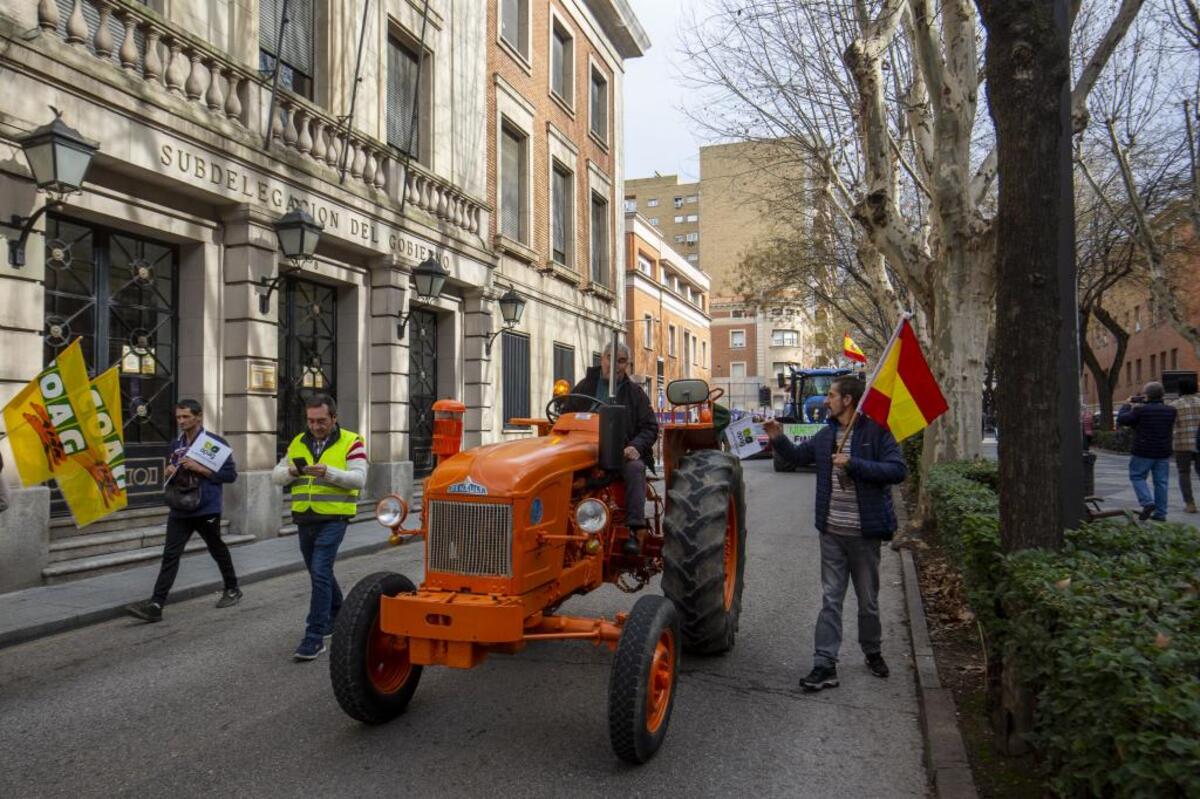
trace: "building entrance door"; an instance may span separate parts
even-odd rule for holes
[[[410,355],[409,382],[409,450],[415,477],[424,477],[433,470],[434,460],[431,448],[433,432],[433,404],[437,397],[437,317],[435,313],[419,309],[413,309],[408,324]]]
[[[48,364],[76,338],[80,338],[89,373],[93,376],[119,364],[129,506],[138,507],[160,504],[167,447],[175,435],[174,410],[176,399],[178,252],[173,246],[114,230],[50,215],[46,221],[44,364]],[[57,489],[52,492],[51,515],[65,515],[69,512]]]
[[[336,374],[337,370],[337,293],[335,288],[289,276],[284,278],[280,294],[279,367],[277,413],[277,457],[282,458],[293,438],[305,429],[305,401],[315,393],[325,393],[337,400]]]

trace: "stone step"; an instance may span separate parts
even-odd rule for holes
[[[55,563],[151,547],[162,547],[166,536],[166,521],[158,525],[136,527],[118,531],[104,532],[75,536],[51,542],[49,546],[49,563]],[[229,521],[222,519],[221,526],[223,535],[228,535]]]
[[[57,562],[49,565],[42,572],[45,584],[56,584],[127,569],[131,567],[154,562],[162,558],[162,547],[159,545]],[[226,544],[232,547],[253,541],[255,536],[247,534],[222,535]],[[194,536],[185,547],[185,554],[201,551],[207,556],[205,544],[198,536]]]
[[[69,516],[52,517],[49,524],[51,541],[61,540],[100,533],[124,530],[137,527],[165,525],[169,509],[161,505],[151,507],[126,509],[113,514],[82,528],[76,526],[73,518]]]

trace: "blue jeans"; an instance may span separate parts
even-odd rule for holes
[[[1152,519],[1165,520],[1167,516],[1169,476],[1169,458],[1149,458],[1137,456],[1131,456],[1129,464],[1129,476],[1139,503],[1143,507],[1153,505],[1155,509]],[[1153,497],[1147,486],[1146,481],[1148,474],[1152,477],[1154,488]]]
[[[305,641],[320,641],[323,636],[332,632],[333,621],[342,606],[343,596],[333,572],[337,553],[347,528],[347,521],[342,519],[298,525],[298,534],[301,551],[311,579],[310,609],[306,621]]]

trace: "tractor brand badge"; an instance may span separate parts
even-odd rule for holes
[[[535,498],[531,504],[530,515],[530,525],[538,525],[542,521],[544,514],[543,502],[539,498]]]
[[[488,495],[488,489],[484,486],[475,482],[468,476],[463,482],[452,484],[448,489],[448,494],[463,494],[477,496]]]
[[[580,420],[589,420],[593,414],[589,412],[581,412],[576,414],[576,418]]]

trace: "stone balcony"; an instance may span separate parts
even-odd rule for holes
[[[55,36],[94,58],[98,77],[122,75],[153,92],[164,92],[189,105],[200,119],[222,133],[231,125],[260,147],[269,147],[284,159],[299,158],[317,167],[330,183],[338,183],[386,206],[414,208],[431,217],[434,225],[479,244],[480,231],[485,229],[489,207],[416,162],[404,164],[400,153],[389,145],[350,127],[341,119],[305,99],[284,90],[278,91],[272,109],[270,77],[231,59],[229,55],[173,24],[135,0],[74,0],[70,15],[61,14],[56,0],[28,0],[36,3],[38,24],[44,35]]]

